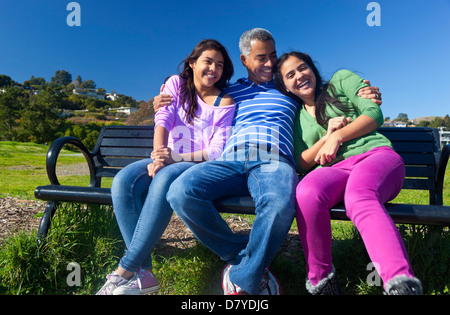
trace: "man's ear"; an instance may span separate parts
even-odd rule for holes
[[[247,57],[246,59],[245,55],[241,54],[240,57],[242,63],[245,68],[246,66],[246,61]]]

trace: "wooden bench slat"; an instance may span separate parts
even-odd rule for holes
[[[103,138],[101,143],[101,147],[126,147],[131,148],[136,147],[153,148],[153,138]]]
[[[428,153],[433,153],[434,151],[434,144],[431,142],[392,142],[394,149],[397,153],[419,152]]]
[[[391,142],[398,141],[408,142],[410,141],[414,142],[418,141],[422,142],[423,141],[434,142],[434,137],[432,129],[428,128],[388,128],[384,127],[379,129],[378,131],[390,139]],[[407,130],[409,129],[415,129],[413,130]]]
[[[411,132],[405,133],[392,132],[386,131],[388,132],[381,132],[387,137],[388,137],[391,142],[401,141],[404,142],[433,142],[433,135],[430,133],[409,133]]]
[[[434,154],[411,153],[410,153],[403,153],[401,155],[406,165],[435,165],[436,163],[434,155]]]
[[[101,147],[100,149],[100,153],[104,156],[130,157],[140,157],[145,158],[150,156],[153,150],[150,148],[132,148],[132,151],[130,148],[124,147]]]
[[[137,157],[132,158],[122,157],[105,157],[98,161],[99,168],[100,167],[117,167],[122,168],[134,162],[141,160],[143,158]]]
[[[105,138],[153,138],[154,132],[147,127],[147,128],[143,127],[142,128],[134,129],[136,128],[130,129],[119,129],[121,128],[108,129],[103,136]]]
[[[424,190],[432,190],[434,187],[434,180],[432,179],[415,179],[405,178],[402,189]]]
[[[406,173],[406,177],[434,177],[436,173],[436,167],[432,166],[419,166],[407,165],[405,168]]]
[[[96,175],[98,177],[113,177],[123,168],[101,168],[97,170]]]

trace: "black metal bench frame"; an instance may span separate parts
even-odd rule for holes
[[[71,202],[87,204],[112,204],[110,189],[101,187],[101,180],[105,177],[114,177],[121,168],[133,162],[143,158],[149,157],[153,149],[153,126],[107,126],[102,128],[94,149],[91,153],[81,141],[73,137],[65,137],[55,140],[50,147],[47,154],[46,165],[50,185],[36,187],[35,197],[48,202],[39,226],[38,238],[46,237],[53,216],[59,202]],[[450,153],[450,144],[441,148],[439,134],[437,129],[425,128],[380,128],[379,131],[390,139],[395,149],[404,159],[406,167],[406,176],[403,189],[425,190],[429,192],[429,205],[424,205],[387,203],[386,207],[394,222],[408,224],[450,225],[450,206],[443,206],[443,187],[445,172]],[[60,185],[56,173],[57,160],[60,152],[66,143],[78,148],[86,158],[90,174],[90,185],[85,187]],[[229,197],[220,199],[215,202],[217,209],[223,213],[254,214],[254,203],[250,196],[244,197]],[[331,219],[348,220],[344,205],[340,204],[331,209]]]

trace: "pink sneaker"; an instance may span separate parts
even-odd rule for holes
[[[118,287],[128,282],[128,280],[120,276],[113,271],[112,273],[106,276],[107,280],[105,284],[103,286],[96,294],[97,295],[113,295],[113,291]]]
[[[159,284],[153,273],[146,270],[141,270],[135,273],[133,277],[127,282],[119,286],[113,291],[113,295],[144,295],[148,294],[153,293],[159,290]]]

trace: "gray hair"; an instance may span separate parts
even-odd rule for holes
[[[240,52],[246,57],[248,57],[251,52],[251,42],[254,40],[258,40],[263,42],[266,41],[271,40],[275,45],[275,41],[272,35],[268,30],[261,28],[253,28],[243,33],[241,37],[240,36],[239,46]]]

